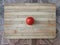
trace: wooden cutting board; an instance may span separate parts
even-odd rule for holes
[[[56,6],[53,4],[47,4],[33,3],[26,3],[24,4],[5,4],[4,7],[4,26],[5,30],[4,28],[4,34],[5,38],[12,39],[40,39],[38,38],[42,39],[44,38],[45,39],[49,39],[57,37],[56,36]],[[32,17],[34,20],[33,26],[32,24],[30,25],[26,23],[26,19],[29,17]],[[29,23],[30,23],[30,22],[29,21]]]

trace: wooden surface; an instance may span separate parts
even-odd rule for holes
[[[29,39],[42,38],[50,38],[48,39],[53,38],[57,37],[56,36],[56,6],[53,4],[31,4],[27,3],[29,4],[25,3],[27,4],[12,4],[8,5],[10,4],[5,4],[4,7],[4,20],[5,32],[5,36],[6,38],[15,39]],[[35,24],[31,26],[27,25],[25,21],[26,20],[26,16],[27,17],[30,16],[34,17],[35,21]]]
[[[28,39],[28,40],[21,40],[20,39],[17,41],[17,43],[15,43],[14,45],[16,44],[16,45],[30,45],[31,44],[31,45],[35,45],[35,44],[37,45],[60,45],[60,15],[59,14],[60,14],[60,0],[37,0],[37,4],[39,1],[40,3],[55,3],[57,5],[57,11],[56,12],[57,12],[56,18],[57,17],[57,21],[58,23],[57,23],[57,37],[55,39],[52,39],[52,40],[51,39],[38,39],[37,41],[35,38],[34,40],[31,39],[31,40]],[[0,25],[1,27],[0,27],[0,45],[10,45],[11,44],[11,45],[13,45],[10,43],[10,44],[8,44],[7,40],[4,37],[2,37],[2,32],[4,32],[2,31],[4,29],[2,28],[2,30],[1,30],[1,27],[4,25],[1,23],[3,21],[4,18],[3,18],[5,16],[3,15],[4,12],[3,12],[4,7],[0,5],[0,8],[1,10],[0,10],[0,16],[1,16],[0,24],[2,24],[2,25]],[[20,2],[26,3],[26,2],[32,3],[30,2],[31,0],[5,0],[6,1],[6,3],[10,3],[11,4],[11,3],[20,3]],[[4,38],[3,41],[2,40],[1,38]],[[11,42],[16,41],[14,40]],[[0,0],[0,1],[3,1],[3,0]],[[32,43],[29,42],[31,41]],[[1,42],[3,43],[1,44]],[[36,43],[34,44],[34,43]],[[32,0],[33,1],[33,0]],[[1,8],[2,8],[2,9]],[[28,43],[28,44],[27,44]],[[37,43],[37,44],[36,44]]]

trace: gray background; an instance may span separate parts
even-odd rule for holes
[[[14,45],[60,45],[60,0],[0,0],[0,45],[11,45],[9,44]],[[57,37],[54,39],[21,39],[17,40],[14,42],[14,40],[11,40],[11,41],[7,39],[6,40],[3,36],[4,28],[4,2],[7,3],[55,3],[57,7],[56,14],[57,19],[56,17],[57,21],[56,24],[57,22],[57,30],[56,28],[57,32]],[[11,43],[15,43],[16,44],[13,44]]]

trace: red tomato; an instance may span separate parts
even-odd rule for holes
[[[26,22],[29,26],[30,25],[34,24],[34,18],[32,17],[27,17]]]

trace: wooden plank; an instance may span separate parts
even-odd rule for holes
[[[28,39],[41,38],[50,38],[48,39],[53,38],[57,37],[56,36],[56,6],[52,4],[38,4],[40,3],[33,4],[27,3],[25,4],[17,4],[19,5],[15,4],[5,4],[4,7],[4,22],[5,32],[4,33],[6,38],[11,39]],[[33,17],[35,21],[33,25],[27,25],[26,22],[26,18],[30,16]]]

